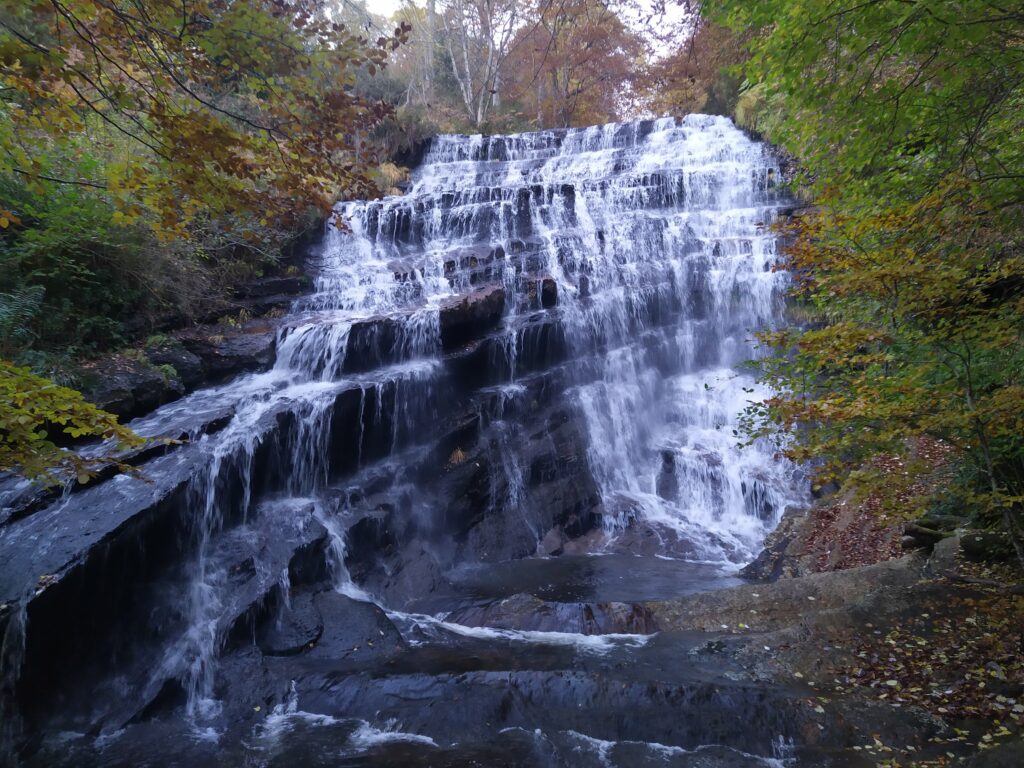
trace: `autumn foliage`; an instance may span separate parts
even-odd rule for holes
[[[904,454],[916,438],[938,439],[953,447],[960,460],[959,471],[925,503],[956,506],[1006,528],[1024,560],[1024,258],[1021,223],[1024,218],[1024,56],[1024,13],[982,0],[967,2],[811,2],[718,0],[705,8],[718,22],[751,34],[747,88],[760,87],[786,107],[770,134],[800,157],[807,175],[800,181],[817,206],[795,222],[781,267],[791,270],[803,325],[761,337],[776,354],[763,360],[763,373],[780,394],[751,412],[753,434],[776,434],[788,455],[819,466],[819,480],[893,489],[895,497],[925,469],[911,463],[903,474],[875,472],[878,457]]]
[[[365,140],[392,108],[356,90],[359,76],[373,77],[408,35],[403,24],[371,40],[333,20],[320,0],[184,0],[180,2],[61,0],[34,2],[0,0],[0,354],[21,364],[0,366],[5,411],[0,417],[0,469],[18,466],[30,475],[75,459],[58,450],[53,435],[128,439],[129,434],[70,390],[30,374],[25,368],[73,380],[68,359],[121,344],[151,320],[189,319],[235,280],[272,268],[282,246],[317,215],[324,216],[339,198],[378,195],[375,155]]]
[[[385,106],[366,102],[351,91],[357,68],[381,66],[406,32],[400,29],[373,44],[329,20],[316,0],[261,0],[247,3],[195,0],[180,3],[66,1],[1,4],[0,69],[5,129],[0,136],[0,172],[20,175],[30,183],[55,180],[103,189],[118,206],[118,221],[131,221],[151,212],[153,226],[168,235],[187,237],[189,223],[198,217],[258,209],[266,219],[295,220],[310,203],[326,211],[341,194],[364,196],[376,191],[358,154],[361,138],[384,114]],[[99,174],[67,176],[59,166],[62,153],[94,123],[130,141],[136,152],[120,161],[107,163]]]

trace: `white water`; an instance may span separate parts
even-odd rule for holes
[[[785,277],[771,270],[776,244],[768,226],[780,201],[770,188],[777,171],[773,157],[722,117],[694,117],[506,137],[438,137],[405,196],[338,206],[350,232],[328,231],[314,295],[299,301],[278,335],[276,368],[219,390],[197,393],[185,409],[231,393],[237,416],[224,432],[212,437],[210,470],[194,482],[199,550],[194,570],[187,649],[174,652],[189,659],[188,686],[194,711],[211,696],[211,662],[217,652],[217,573],[206,564],[207,542],[223,526],[224,500],[217,495],[222,462],[230,459],[242,476],[242,516],[248,512],[253,454],[266,428],[264,415],[283,407],[299,416],[287,489],[293,496],[315,495],[329,481],[328,442],[332,405],[339,390],[357,380],[375,392],[378,423],[387,381],[428,382],[438,375],[441,352],[439,309],[447,298],[471,290],[477,282],[497,282],[506,288],[505,354],[513,385],[520,364],[522,323],[538,308],[518,298],[532,282],[548,275],[558,284],[557,316],[580,374],[568,397],[582,412],[589,435],[588,461],[603,498],[605,528],[611,541],[631,527],[648,525],[686,542],[686,556],[713,562],[741,562],[750,557],[787,505],[801,501],[792,467],[777,460],[766,446],[739,450],[734,432],[738,414],[749,401],[767,394],[736,367],[755,353],[750,332],[778,322]],[[512,434],[497,416],[492,464],[502,476],[504,514],[513,514],[529,501]],[[348,371],[354,327],[370,319],[370,344],[379,343],[394,364],[368,379]],[[412,397],[424,397],[423,387],[396,388],[391,444],[397,445]],[[496,265],[480,280],[457,259],[470,248],[478,255],[498,246]],[[317,512],[333,533],[337,575],[345,582],[343,534],[337,521]],[[348,580],[343,591],[366,597]],[[365,435],[352,436],[361,454]],[[377,337],[386,318],[388,339]]]
[[[724,118],[692,115],[679,122],[673,119],[506,137],[441,137],[434,142],[406,197],[343,207],[355,233],[337,255],[404,258],[422,278],[421,301],[430,302],[454,288],[441,279],[448,254],[477,243],[500,244],[505,255],[501,278],[508,285],[546,273],[558,282],[559,312],[575,356],[598,358],[601,375],[579,385],[574,396],[585,415],[591,438],[589,459],[609,511],[604,517],[610,532],[638,517],[679,532],[708,560],[741,561],[750,557],[786,506],[803,501],[792,467],[776,459],[768,445],[737,449],[737,416],[747,404],[768,394],[736,368],[755,353],[751,332],[774,325],[779,318],[786,275],[772,271],[776,240],[768,227],[780,202],[771,187],[779,172],[773,157]],[[658,476],[668,459],[673,470],[657,494]],[[518,488],[517,469],[508,470],[509,487]]]

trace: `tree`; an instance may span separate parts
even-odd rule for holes
[[[938,490],[1006,527],[1024,564],[1024,339],[1024,62],[1024,9],[985,0],[878,0],[866,4],[852,0],[716,0],[704,10],[736,31],[752,30],[747,78],[785,106],[770,134],[800,156],[819,210],[800,224],[783,263],[797,275],[796,291],[811,321],[808,326],[763,338],[779,354],[764,361],[764,373],[780,392],[755,414],[755,435],[783,431],[789,455],[821,462],[820,478],[852,476],[853,481],[882,483],[871,462],[884,454],[904,454],[915,438],[928,435],[953,444],[961,458],[961,475]]]
[[[197,262],[211,258],[218,240],[260,251],[268,227],[294,231],[310,209],[328,212],[340,196],[376,196],[372,156],[363,140],[389,112],[388,105],[361,97],[354,88],[359,72],[373,76],[409,33],[404,25],[371,43],[329,19],[320,0],[184,0],[174,3],[145,0],[0,0],[0,264],[0,341],[4,355],[15,355],[32,335],[24,321],[58,297],[58,305],[72,311],[84,290],[102,295],[89,321],[103,320],[104,311],[133,305],[119,291],[125,252],[146,254],[140,229],[161,238],[170,252],[180,242],[196,242],[190,254]],[[111,450],[96,461],[115,460],[115,445],[136,440],[110,416],[85,403],[79,395],[7,362],[0,362],[0,469],[18,468],[30,476],[45,475],[48,467],[68,465],[77,472],[90,471],[94,464],[57,448],[54,428],[72,438],[98,436],[111,439]],[[132,276],[132,289],[151,290],[156,268],[142,279]]]
[[[361,139],[386,112],[384,105],[367,103],[350,91],[358,68],[365,66],[372,74],[408,32],[403,28],[373,45],[326,19],[317,0],[259,0],[245,4],[215,0],[185,0],[180,3],[90,0],[54,0],[31,2],[1,0],[0,15],[0,173],[17,175],[36,185],[47,180],[101,190],[118,204],[120,221],[131,222],[152,211],[154,228],[168,236],[188,237],[188,224],[203,216],[259,210],[267,220],[294,221],[310,204],[328,211],[339,195],[369,195],[374,192],[360,148]],[[63,177],[60,162],[76,137],[99,126],[127,139],[136,153],[104,167],[102,175]]]
[[[500,104],[499,93],[502,86],[501,77],[521,15],[522,4],[516,0],[442,0],[439,5],[449,59],[463,105],[472,124],[478,128],[485,123],[493,106]]]
[[[130,430],[118,424],[115,417],[84,401],[81,394],[34,375],[30,371],[0,361],[0,470],[17,469],[30,478],[41,478],[45,481],[55,481],[63,471],[69,473],[83,483],[87,482],[93,471],[115,459],[117,450],[140,445],[143,441]],[[62,450],[54,433],[65,435],[63,440],[94,437],[110,440],[110,450],[92,458],[85,458],[73,452]]]
[[[537,125],[564,127],[606,122],[623,113],[634,81],[639,75],[645,52],[643,41],[638,34],[627,27],[609,3],[604,0],[547,0],[540,3],[529,23],[520,32],[513,46],[514,94],[527,112],[535,114]]]
[[[745,57],[744,47],[746,31],[737,33],[711,20],[698,18],[694,20],[685,42],[651,65],[647,90],[652,111],[674,113],[702,112],[729,115],[735,110],[739,79],[732,71]]]

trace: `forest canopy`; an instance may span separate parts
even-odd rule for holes
[[[792,225],[793,242],[780,265],[794,274],[796,300],[806,319],[801,325],[762,338],[776,354],[764,359],[762,371],[779,393],[756,412],[754,434],[781,434],[789,456],[817,464],[820,479],[890,490],[908,516],[922,503],[970,511],[1008,530],[1024,563],[1024,256],[1021,225],[1024,206],[1024,10],[989,0],[876,1],[714,0],[703,5],[709,22],[746,38],[745,56],[733,67],[745,80],[736,107],[741,116],[798,156],[803,170],[799,190],[816,205]],[[922,498],[908,499],[905,492],[929,466],[914,450],[923,439],[938,439],[955,451],[953,473]],[[887,456],[905,460],[902,472],[880,472]]]
[[[0,2],[0,356],[11,362],[2,375],[25,384],[41,373],[73,385],[75,360],[138,341],[147,330],[207,314],[228,285],[278,269],[282,249],[306,228],[317,226],[336,200],[393,192],[428,137],[440,132],[504,132],[602,123],[634,116],[707,112],[726,115],[792,153],[792,194],[814,204],[793,220],[780,266],[794,273],[794,326],[761,338],[771,353],[759,365],[778,395],[747,413],[750,437],[774,437],[791,458],[813,462],[821,485],[834,480],[888,490],[906,508],[965,507],[1021,536],[1024,529],[1024,268],[1020,226],[1024,215],[1024,10],[989,0],[664,0],[428,0],[388,3],[389,16],[360,0],[261,0],[255,3],[64,0],[57,2]],[[910,501],[906,490],[927,467],[914,447],[923,439],[938,440],[958,457],[947,477]],[[878,471],[894,455],[908,462],[902,474]],[[46,431],[44,420],[31,417],[35,438]],[[111,424],[97,420],[95,434],[108,434]],[[2,418],[20,420],[26,413],[15,408]]]
[[[180,3],[90,0],[35,2],[5,0],[0,3],[0,356],[72,384],[75,359],[131,341],[133,334],[173,317],[187,319],[216,304],[222,286],[271,266],[286,243],[342,197],[377,195],[375,157],[365,138],[391,110],[388,104],[362,96],[354,87],[360,70],[374,74],[409,31],[400,26],[372,41],[334,21],[317,0],[261,0],[245,3],[191,0]],[[59,396],[70,391],[42,385],[25,370],[6,364],[0,372],[6,388],[29,388],[26,401],[7,400],[0,415],[5,464],[37,468],[62,459],[48,433],[114,435],[108,419]],[[74,424],[62,427],[62,408],[74,414]]]

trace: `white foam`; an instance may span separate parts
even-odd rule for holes
[[[486,627],[470,627],[423,614],[388,611],[386,615],[399,626],[420,631],[440,630],[471,638],[575,648],[581,651],[597,655],[603,655],[617,648],[638,648],[644,646],[654,635],[649,635],[618,633],[614,634],[588,635],[577,633],[546,631],[502,629]],[[407,631],[405,639],[411,644],[416,645],[424,642]]]
[[[353,746],[365,749],[384,744],[396,742],[403,742],[419,744],[434,747],[439,746],[432,738],[418,734],[401,731],[396,720],[391,719],[386,722],[384,728],[378,728],[363,720],[350,737],[350,741]]]

